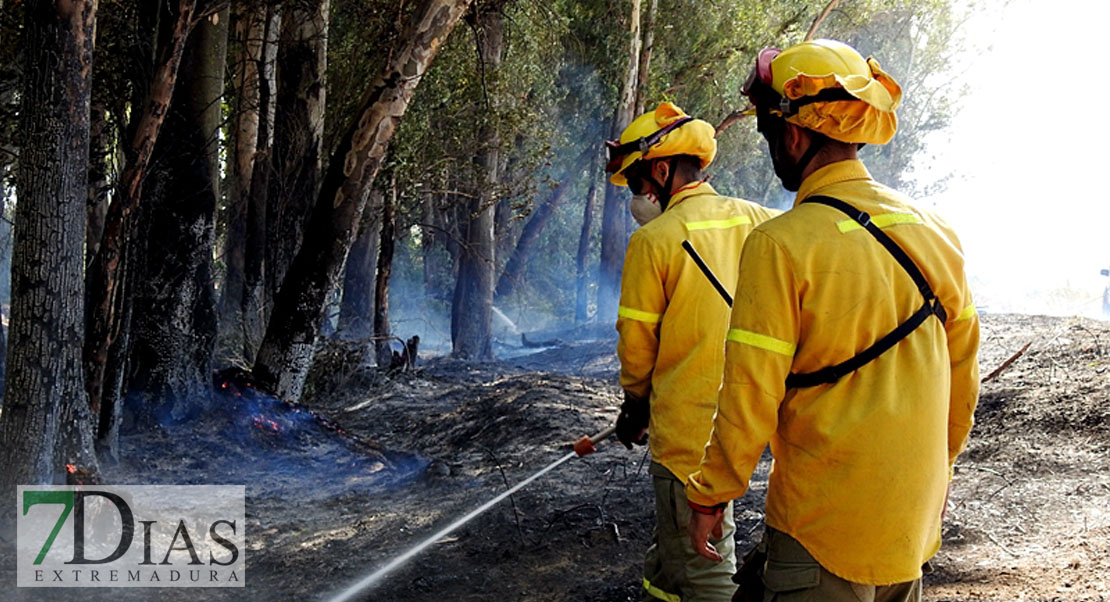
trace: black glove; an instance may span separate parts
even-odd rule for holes
[[[648,439],[647,432],[650,416],[650,405],[648,399],[636,397],[625,390],[625,400],[621,407],[621,412],[617,419],[615,433],[620,442],[625,445],[628,449],[632,449],[632,444],[645,445]]]

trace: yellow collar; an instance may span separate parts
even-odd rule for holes
[[[707,195],[718,195],[715,190],[707,181],[700,181],[695,183],[691,183],[674,193],[669,202],[667,208],[668,210],[686,199],[694,196]]]
[[[810,174],[802,183],[796,196],[794,206],[796,206],[802,201],[815,194],[821,189],[830,185],[853,180],[868,180],[872,179],[870,174],[862,162],[858,160],[843,160],[824,166]]]

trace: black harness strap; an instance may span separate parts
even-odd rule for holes
[[[875,359],[906,337],[928,319],[929,315],[936,315],[942,324],[947,320],[946,312],[919,268],[898,244],[872,222],[868,214],[841,200],[825,196],[816,196],[805,199],[802,203],[817,203],[837,209],[850,217],[862,226],[888,251],[912,279],[924,299],[923,305],[910,317],[889,333],[855,356],[841,363],[812,372],[799,374],[793,373],[786,378],[787,388],[802,388],[834,383],[841,377],[856,370]]]

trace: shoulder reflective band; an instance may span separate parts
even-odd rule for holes
[[[726,229],[736,227],[742,225],[749,225],[753,222],[747,214],[726,219],[714,220],[709,220],[685,223],[686,231],[693,231],[711,229]]]
[[[812,372],[799,374],[793,373],[786,378],[787,388],[802,388],[834,383],[841,377],[856,370],[880,356],[911,333],[931,315],[936,315],[942,324],[947,320],[946,312],[929,285],[923,274],[913,261],[897,243],[875,225],[868,214],[841,200],[825,196],[815,196],[805,199],[802,203],[817,203],[837,209],[852,218],[876,238],[908,274],[914,282],[924,299],[924,303],[914,314],[876,342],[855,356],[841,363]]]
[[[709,267],[703,260],[693,247],[689,240],[683,240],[682,247],[693,260],[697,266],[725,301],[727,305],[731,308],[733,304],[733,298],[721,283]]]

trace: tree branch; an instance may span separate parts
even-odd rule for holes
[[[830,1],[824,10],[814,21],[808,31],[804,39],[806,41],[812,40],[821,24],[822,24],[832,11],[838,4],[840,0],[830,0]]]

